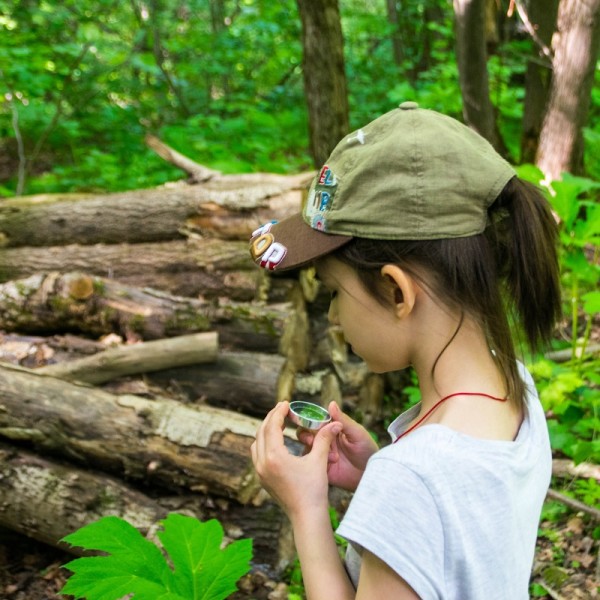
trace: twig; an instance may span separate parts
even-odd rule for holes
[[[209,180],[216,176],[221,175],[221,172],[211,169],[199,164],[187,157],[174,150],[159,139],[151,134],[146,134],[145,141],[147,145],[162,158],[189,174],[192,178],[194,182],[198,183]]]
[[[576,511],[586,513],[595,520],[600,522],[600,510],[589,506],[587,504],[571,498],[552,489],[549,489],[547,493],[547,499],[555,500]]]
[[[547,359],[556,362],[566,362],[572,359],[573,355],[573,351],[572,348],[566,348],[568,349],[549,352],[543,356]],[[584,352],[582,352],[583,348],[579,345],[575,352],[577,358],[582,358],[586,355],[593,356],[600,353],[600,344],[597,343],[588,345]]]
[[[539,47],[543,54],[550,62],[551,67],[553,60],[553,55],[552,51],[537,34],[534,26],[531,22],[525,9],[519,0],[511,0],[508,16],[511,16],[514,8],[515,8],[528,33]]]
[[[26,159],[23,141],[19,125],[19,116],[18,111],[13,94],[10,94],[10,105],[12,113],[12,124],[15,136],[17,142],[19,162],[18,165],[18,175],[15,195],[20,197],[23,193],[25,184],[26,166]]]

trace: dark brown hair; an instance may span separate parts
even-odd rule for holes
[[[557,227],[548,203],[536,187],[515,177],[511,179],[488,211],[489,224],[483,233],[470,237],[424,241],[391,241],[356,238],[334,253],[335,257],[353,268],[368,291],[383,305],[387,302],[380,270],[386,264],[396,264],[420,281],[438,300],[453,310],[459,310],[462,318],[467,314],[480,324],[505,378],[509,397],[522,407],[525,388],[517,372],[515,342],[522,338],[534,352],[550,341],[555,323],[561,312],[561,306],[557,252]],[[440,355],[449,347],[451,339]]]

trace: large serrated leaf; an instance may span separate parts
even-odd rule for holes
[[[164,529],[157,534],[174,565],[177,584],[186,587],[178,587],[177,591],[191,600],[220,600],[236,590],[235,582],[249,570],[249,565],[252,555],[252,540],[242,540],[229,544],[225,549],[221,549],[223,541],[223,529],[220,523],[215,519],[202,523],[195,519],[177,514],[171,514],[162,522]]]
[[[237,580],[248,572],[251,555],[251,540],[236,541],[222,550],[223,530],[218,521],[213,520],[203,523],[194,518],[171,513],[162,523],[163,529],[158,535],[172,563],[174,571],[170,568],[165,557],[158,547],[144,538],[136,528],[118,517],[105,517],[65,537],[63,541],[82,548],[107,552],[108,556],[95,556],[75,559],[64,566],[74,573],[60,592],[89,600],[118,600],[133,593],[132,600],[222,600],[235,591]]]

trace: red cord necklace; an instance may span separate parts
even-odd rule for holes
[[[457,392],[447,395],[439,400],[428,410],[424,416],[420,418],[417,422],[406,430],[396,438],[393,443],[395,443],[416,428],[432,414],[441,404],[447,400],[457,396],[479,396],[488,398],[496,401],[505,402],[508,398],[501,398],[486,393],[468,392]]]

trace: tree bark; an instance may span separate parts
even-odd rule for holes
[[[279,574],[295,558],[290,524],[287,518],[273,502],[265,502],[260,506],[247,506],[201,494],[153,498],[121,481],[105,474],[62,464],[0,443],[0,525],[11,530],[77,555],[83,554],[82,549],[61,543],[61,539],[83,526],[105,516],[117,516],[126,520],[145,535],[152,537],[159,521],[172,511],[193,516],[203,521],[213,518],[219,519],[229,539],[248,538],[253,540],[254,558],[253,563],[273,576]]]
[[[260,421],[234,412],[207,406],[190,407],[165,398],[149,399],[125,395],[115,396],[104,391],[37,374],[33,371],[14,367],[0,366],[0,436],[5,439],[28,443],[42,451],[67,457],[73,461],[174,490],[186,488],[193,491],[206,491],[234,499],[244,504],[257,500],[261,488],[251,463],[250,448]]]
[[[487,57],[485,23],[486,0],[454,0],[456,36],[456,53],[463,104],[463,115],[465,123],[489,141],[492,145],[504,157],[508,153],[497,128],[494,110],[489,93],[489,83],[487,67]]]
[[[32,333],[82,332],[94,336],[117,333],[131,339],[157,339],[201,331],[217,330],[222,343],[255,350],[277,350],[292,308],[287,304],[268,305],[241,303],[218,303],[173,296],[154,290],[133,288],[112,280],[76,273],[35,275],[26,279],[0,284],[0,329]]]
[[[302,191],[311,178],[312,174],[289,175],[257,174],[218,176],[202,185],[172,184],[160,188],[91,196],[77,194],[28,196],[4,200],[0,206],[0,246],[47,246],[75,244],[156,242],[183,238],[183,230],[189,227],[202,231],[210,230],[211,235],[226,238],[247,239],[255,228],[272,219],[281,219],[298,211],[301,204]]]
[[[583,146],[582,129],[587,119],[594,76],[594,71],[600,47],[600,0],[560,0],[558,11],[558,23],[552,46],[554,51],[552,84],[549,103],[543,123],[536,160],[536,164],[543,171],[548,181],[560,179],[562,172],[580,173],[583,165]]]
[[[532,52],[527,61],[527,68],[525,76],[525,92],[521,146],[521,162],[534,162],[537,151],[542,124],[548,101],[552,74],[552,57],[546,55],[551,46],[553,32],[555,31],[558,6],[558,0],[530,0],[526,11],[522,17],[528,20],[536,38],[533,43]]]
[[[310,153],[317,168],[322,166],[335,146],[348,131],[349,127],[347,88],[343,51],[343,41],[338,0],[297,0],[302,26],[304,88],[308,107],[310,146]]]

